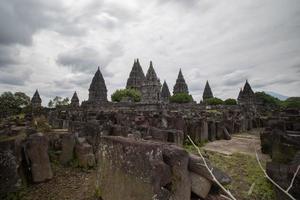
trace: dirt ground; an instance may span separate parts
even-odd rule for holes
[[[63,167],[59,165],[53,166],[54,176],[50,181],[27,187],[22,196],[22,199],[27,200],[96,200],[95,194],[96,184],[96,169],[90,170],[83,170],[79,168]]]

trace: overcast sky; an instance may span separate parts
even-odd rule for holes
[[[157,74],[161,81],[166,80],[172,93],[179,69],[181,68],[191,94],[198,102],[201,98],[205,82],[209,80],[214,95],[222,98],[237,97],[239,90],[247,78],[255,91],[272,91],[288,96],[300,96],[300,0],[150,0],[48,0],[0,0],[0,92],[7,91],[22,91],[31,96],[37,87],[45,105],[52,98],[56,96],[71,97],[72,93],[76,90],[81,101],[87,99],[89,85],[98,65],[104,76],[108,90],[108,96],[117,89],[124,88],[135,58],[139,58],[145,74],[152,59]]]

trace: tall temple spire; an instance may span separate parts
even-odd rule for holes
[[[240,90],[238,98],[238,104],[241,105],[254,105],[255,103],[255,95],[248,81],[247,79],[243,88],[243,89]]]
[[[38,91],[37,88],[31,100],[31,104],[33,108],[41,107],[42,100],[41,99]]]
[[[139,59],[134,59],[134,63],[128,79],[127,80],[126,88],[128,89],[131,88],[136,89],[140,91],[141,91],[141,89],[142,85],[145,80],[145,76],[141,66],[139,62]]]
[[[187,94],[189,93],[187,84],[186,83],[181,70],[180,68],[179,72],[178,77],[176,81],[176,85],[175,83],[173,90],[173,94],[183,93],[187,93]]]
[[[171,95],[170,96],[170,92],[167,84],[165,80],[162,87],[161,96],[161,98],[163,102],[169,102],[169,99]]]
[[[95,74],[90,85],[89,92],[89,97],[88,101],[91,102],[107,102],[107,90],[104,79],[101,72],[99,66],[98,69]]]
[[[79,99],[77,94],[76,91],[75,91],[71,99],[71,106],[74,107],[79,107]]]
[[[147,72],[145,80],[142,87],[142,102],[151,103],[156,103],[160,101],[161,84],[159,79],[158,78],[154,69],[152,61],[150,61],[150,65]]]
[[[213,94],[208,81],[206,81],[206,83],[203,94],[203,99],[205,102],[206,99],[213,98]]]

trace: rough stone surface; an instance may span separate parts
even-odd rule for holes
[[[46,136],[45,137],[42,133],[38,133],[36,134],[30,135],[26,142],[25,151],[26,155],[28,156],[28,160],[31,168],[32,180],[32,181],[36,183],[43,182],[52,178],[53,176],[51,167],[48,154],[48,140]]]
[[[186,151],[179,147],[162,143],[146,141],[139,141],[126,138],[109,136],[106,136],[101,139],[101,146],[98,154],[98,158],[100,166],[99,170],[102,175],[100,181],[103,195],[102,198],[107,200],[112,199],[116,200],[121,199],[160,199],[165,200],[169,199],[178,200],[190,200],[191,190],[191,183],[190,174],[188,170],[189,155]],[[113,188],[118,188],[119,193],[110,193]]]
[[[74,155],[75,139],[75,138],[74,134],[69,133],[62,135],[62,151],[60,157],[60,161],[62,164],[66,164],[72,160]]]
[[[87,143],[82,143],[80,144],[76,144],[75,149],[75,153],[76,157],[78,160],[78,165],[81,167],[86,168],[95,166],[95,157],[93,153],[93,149],[91,145]]]
[[[203,161],[200,157],[193,154],[189,154],[189,171],[190,171],[199,175],[213,182],[214,181],[212,177],[205,166]],[[214,168],[213,173],[217,180],[222,184],[226,185],[231,183],[231,178],[225,173],[219,169],[215,167],[212,168]],[[207,162],[209,167],[211,168],[212,166],[207,159],[206,162]]]
[[[191,172],[190,171],[191,182],[192,192],[196,194],[197,195],[202,198],[206,198],[210,190],[212,185],[211,181],[210,181],[203,177],[195,173]]]

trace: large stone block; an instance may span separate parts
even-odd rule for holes
[[[62,164],[66,164],[73,159],[74,150],[75,144],[75,138],[74,134],[69,133],[62,135],[62,152],[60,156],[60,161]]]
[[[93,149],[91,145],[87,143],[78,143],[80,144],[76,144],[75,149],[75,154],[78,161],[78,165],[81,167],[86,168],[95,166],[95,157],[93,153]]]
[[[191,184],[192,192],[194,193],[198,196],[205,199],[207,196],[211,188],[212,184],[212,182],[201,176],[195,173],[191,172],[190,173],[191,180]]]
[[[102,199],[107,200],[149,200],[153,199],[160,200],[190,200],[191,188],[191,182],[188,170],[188,154],[181,148],[174,145],[159,143],[161,142],[135,140],[127,138],[110,136],[101,137],[101,144],[98,154],[98,158],[100,177],[100,184]]]
[[[31,169],[32,178],[33,182],[37,183],[39,182],[43,182],[52,178],[54,176],[53,175],[48,154],[48,140],[46,136],[45,137],[42,133],[38,133],[36,134],[30,135],[26,143],[25,149],[25,153],[28,158]]]

